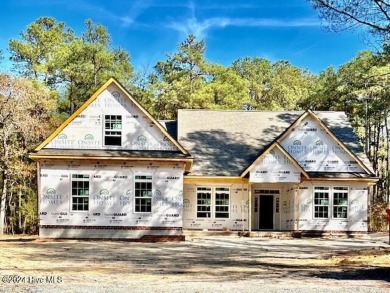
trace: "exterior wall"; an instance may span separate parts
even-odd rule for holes
[[[365,173],[356,160],[349,155],[344,148],[340,146],[318,122],[313,118],[308,116],[284,138],[281,144],[286,151],[294,158],[305,171],[312,172],[334,172]]]
[[[157,234],[162,235],[181,234],[183,207],[183,164],[170,164],[148,165],[124,163],[120,164],[100,164],[96,162],[88,164],[75,162],[71,163],[45,163],[40,166],[39,212],[40,216],[40,235],[44,237],[77,237],[86,238],[93,237],[128,238],[137,237],[147,234]],[[89,175],[89,211],[72,211],[71,202],[71,180],[72,174],[80,174]],[[152,176],[152,212],[135,212],[134,180],[137,175]]]
[[[286,188],[282,194],[281,199],[281,230],[295,230],[296,225],[295,224],[295,201],[296,203],[295,188],[292,186],[287,187]]]
[[[45,148],[70,149],[116,149],[135,150],[170,150],[177,151],[176,147],[146,115],[113,83],[105,90],[84,110],[61,131]],[[123,124],[119,127],[122,133],[122,146],[104,146],[104,119],[105,115],[121,115]]]
[[[316,231],[344,231],[367,232],[367,219],[368,215],[367,211],[368,205],[368,189],[366,183],[342,182],[305,182],[300,185],[299,194],[299,203],[297,202],[296,210],[300,213],[296,214],[296,218],[299,223],[299,230]],[[314,186],[343,187],[349,187],[348,208],[348,217],[345,219],[334,219],[332,213],[332,201],[330,204],[330,214],[328,219],[318,219],[314,218],[314,207],[313,203],[314,199]]]
[[[301,172],[294,166],[289,158],[281,152],[278,148],[274,147],[270,152],[263,157],[256,165],[254,165],[250,172],[249,180],[251,183],[260,182],[276,183],[283,182],[300,182],[301,178]]]
[[[324,232],[328,231],[361,232],[367,232],[367,206],[368,192],[367,183],[347,182],[334,181],[334,182],[325,181],[311,182],[306,181],[300,184],[286,183],[259,183],[251,184],[252,191],[251,214],[251,230],[259,230],[260,202],[260,194],[256,191],[263,190],[279,191],[279,193],[273,194],[274,198],[273,211],[273,222],[275,231],[311,231]],[[248,185],[236,184],[198,184],[184,184],[183,228],[191,230],[235,230],[239,231],[243,230],[248,231],[248,215],[249,201]],[[314,217],[314,186],[323,187],[348,187],[348,215],[346,219],[337,219],[333,217],[332,212],[333,206],[331,201],[329,205],[329,217],[326,219],[318,219]],[[197,187],[207,187],[211,187],[214,192],[216,187],[226,186],[230,186],[230,215],[229,219],[216,219],[211,212],[211,218],[197,218]],[[212,204],[211,209],[213,211],[214,206]]]
[[[230,230],[237,231],[248,230],[249,218],[249,200],[248,185],[227,183],[225,184],[184,184],[183,229],[208,230]],[[229,218],[215,218],[215,187],[230,187],[229,206]],[[197,218],[197,187],[211,187],[212,192],[211,203],[211,218]]]

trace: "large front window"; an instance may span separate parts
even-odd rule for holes
[[[204,186],[202,187],[197,187],[197,218],[227,219],[230,215],[230,187],[218,187]]]
[[[89,207],[89,175],[79,174],[72,174],[72,211],[88,211]]]
[[[219,187],[215,189],[215,218],[229,218],[229,188],[225,187]]]
[[[135,212],[141,212],[150,213],[152,210],[152,176],[135,176]]]
[[[328,218],[329,216],[329,187],[315,187],[314,192],[314,218]]]
[[[197,217],[200,218],[210,218],[211,216],[211,188],[209,187],[198,187],[197,190]]]
[[[333,218],[345,218],[346,220],[348,213],[348,187],[334,187],[333,190]]]
[[[334,219],[348,219],[348,205],[349,187],[339,187],[314,187],[314,218],[321,219],[327,219],[331,217]]]
[[[122,144],[122,116],[120,115],[105,115],[104,130],[104,145],[107,146],[121,146]]]

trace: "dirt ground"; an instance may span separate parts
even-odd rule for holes
[[[341,292],[390,292],[390,247],[387,234],[382,233],[356,239],[328,238],[279,239],[226,236],[202,237],[188,238],[186,242],[172,243],[140,243],[117,241],[41,240],[34,237],[8,237],[0,239],[0,292]]]

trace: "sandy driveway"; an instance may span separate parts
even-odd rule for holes
[[[390,248],[386,234],[377,234],[361,239],[291,239],[243,238],[228,236],[193,238],[181,243],[135,243],[119,241],[60,241],[56,240],[44,241],[33,238],[12,238],[0,240],[0,292],[341,292],[373,292],[390,292]]]

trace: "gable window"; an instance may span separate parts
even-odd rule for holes
[[[342,218],[346,219],[347,218],[348,204],[348,187],[334,187],[333,190],[333,218]]]
[[[122,144],[122,116],[120,115],[105,115],[104,130],[104,145],[107,146],[121,146]]]
[[[330,192],[329,187],[315,187],[314,190],[314,218],[328,218],[329,216],[329,200]]]
[[[135,176],[135,212],[141,212],[150,213],[152,210],[152,176]]]
[[[197,190],[197,217],[200,218],[210,218],[211,216],[211,188],[209,187],[198,187]]]
[[[88,211],[89,207],[89,175],[79,174],[72,174],[72,179],[71,177],[72,185],[72,211]]]
[[[225,187],[217,187],[215,191],[215,218],[229,218],[229,188]]]

